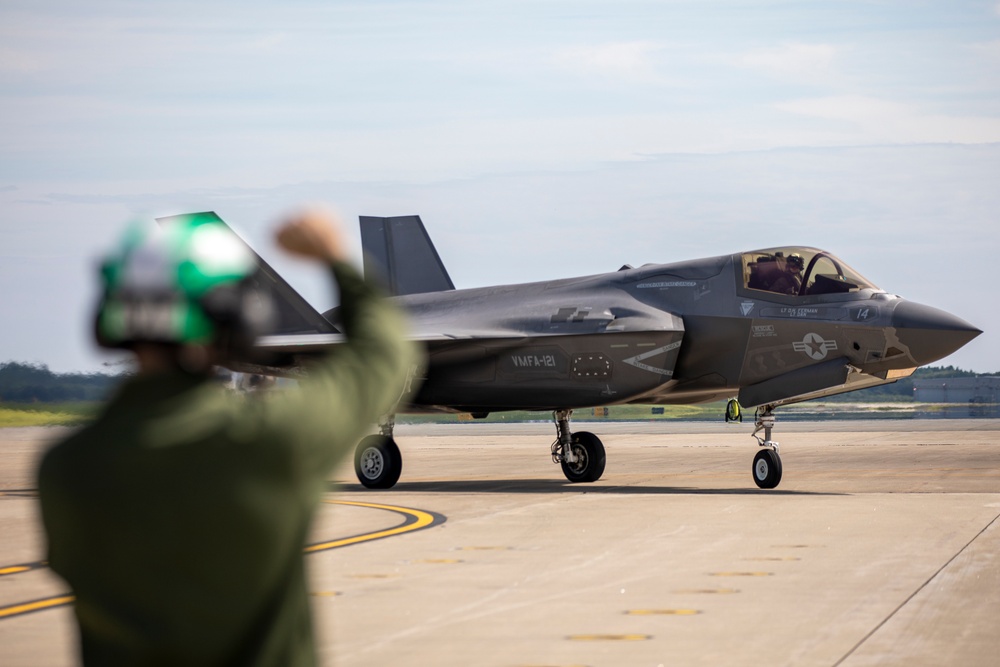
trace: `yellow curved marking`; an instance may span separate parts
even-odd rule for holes
[[[428,527],[434,523],[435,517],[430,513],[414,509],[388,505],[350,501],[326,500],[325,503],[364,507],[391,511],[413,517],[415,521],[390,529],[355,536],[308,546],[304,550],[306,554],[396,535]],[[55,597],[24,603],[0,607],[0,619],[6,618],[68,604],[74,601],[75,597],[71,595],[61,595]],[[20,566],[13,566],[0,570],[1,574],[11,574],[23,571]]]
[[[11,566],[9,567],[0,568],[0,576],[5,575],[14,574],[22,572],[29,571],[34,568],[28,566]]]
[[[434,522],[434,516],[428,512],[396,506],[352,501],[326,500],[325,503],[371,508],[391,511],[414,517],[415,521],[394,528],[312,545],[305,548],[306,553],[332,549],[367,541],[379,539],[425,528]]]
[[[75,598],[70,595],[64,595],[26,603],[17,604],[5,607],[0,607],[0,618],[15,616],[71,603]]]

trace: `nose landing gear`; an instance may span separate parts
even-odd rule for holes
[[[762,448],[755,456],[753,462],[753,479],[758,487],[764,489],[773,489],[779,485],[782,475],[782,466],[780,457],[778,452],[779,444],[771,439],[772,431],[775,421],[773,410],[774,406],[769,404],[758,408],[753,436]],[[757,435],[761,430],[765,431],[763,437]]]

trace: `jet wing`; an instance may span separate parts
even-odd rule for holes
[[[640,326],[634,317],[627,327],[623,322],[615,328],[601,332],[583,331],[577,333],[561,331],[547,334],[526,332],[503,328],[453,328],[445,332],[420,332],[409,335],[409,339],[427,344],[430,349],[461,347],[463,343],[489,341],[502,345],[505,340],[509,346],[515,346],[531,340],[592,336],[611,336],[624,333],[640,333],[661,334],[665,332],[684,333],[683,325],[678,317],[663,312],[664,317],[658,319],[654,326],[648,328]],[[289,334],[261,336],[254,347],[264,352],[294,354],[320,353],[345,341],[347,336],[337,333],[311,333],[307,334]]]
[[[586,320],[549,323],[548,330],[525,331],[523,318],[515,323],[497,321],[468,325],[458,321],[435,330],[422,330],[409,337],[427,347],[427,364],[422,386],[408,410],[463,411],[484,412],[517,409],[552,409],[559,406],[584,407],[594,405],[622,403],[663,390],[675,383],[673,376],[684,335],[683,321],[676,315],[651,309],[647,312],[630,309],[602,324]],[[346,340],[342,334],[313,334],[263,336],[256,345],[266,366],[247,365],[237,370],[295,376],[313,357]],[[428,323],[414,318],[414,327]]]
[[[301,334],[264,336],[258,339],[255,347],[265,352],[302,354],[315,353],[321,353],[329,348],[340,344],[346,341],[346,336],[342,334],[316,334]],[[459,334],[454,333],[448,334],[417,334],[409,336],[411,340],[429,343],[444,343],[463,340],[477,339],[486,337],[495,338],[497,332],[464,332]],[[520,339],[525,337],[512,334],[508,338],[515,339]]]

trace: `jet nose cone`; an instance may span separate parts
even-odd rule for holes
[[[917,365],[924,365],[945,357],[959,349],[980,334],[981,330],[962,319],[947,312],[929,306],[902,300],[894,309],[892,319],[899,340],[908,347],[910,354]]]

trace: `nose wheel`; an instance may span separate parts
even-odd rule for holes
[[[765,405],[757,411],[755,429],[752,435],[758,442],[762,449],[754,457],[752,470],[754,482],[760,489],[773,489],[780,483],[782,475],[782,466],[780,457],[778,452],[779,444],[771,439],[772,431],[775,421],[772,405]],[[763,437],[757,435],[761,430],[765,431]]]
[[[756,484],[759,488],[766,489],[772,489],[778,486],[780,482],[782,474],[782,467],[780,457],[775,450],[768,448],[763,448],[755,455],[753,463],[753,477]]]

